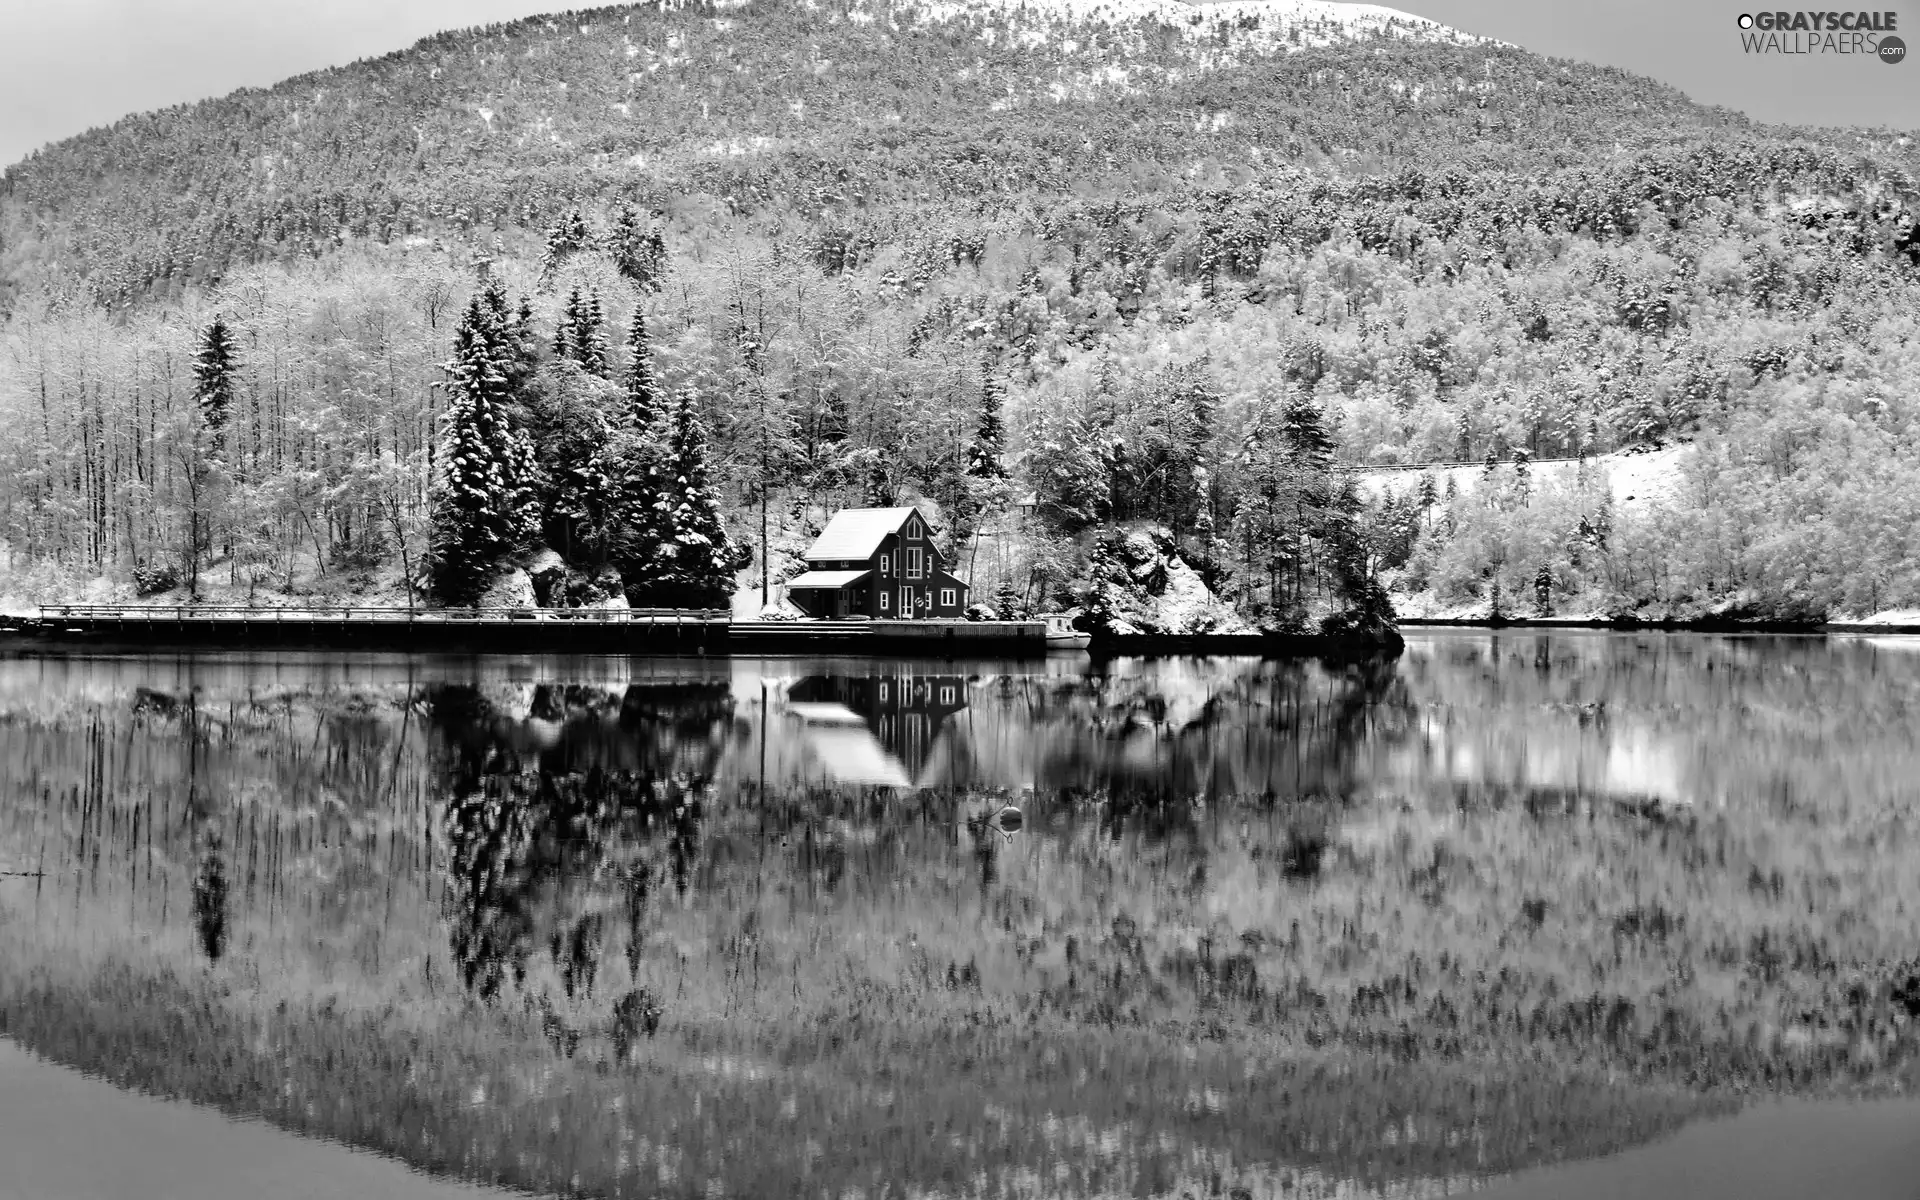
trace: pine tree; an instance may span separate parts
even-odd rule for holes
[[[593,236],[579,208],[574,206],[555,226],[548,228],[542,260],[541,278],[543,286],[574,254],[590,248],[593,242]]]
[[[1438,492],[1433,474],[1429,470],[1420,476],[1416,498],[1416,503],[1421,510],[1426,527],[1431,529],[1431,511],[1438,499]]]
[[[1321,411],[1306,394],[1296,392],[1285,407],[1281,430],[1285,443],[1303,465],[1314,471],[1325,471],[1331,467],[1335,442],[1326,429]]]
[[[994,594],[994,606],[997,617],[1002,620],[1016,620],[1023,619],[1025,615],[1024,606],[1020,592],[1015,586],[1011,578],[1006,578],[1001,581]]]
[[[456,331],[453,359],[446,365],[449,395],[442,476],[434,497],[433,544],[435,590],[446,604],[473,604],[485,587],[487,576],[497,558],[518,548],[538,527],[533,492],[535,469],[532,442],[512,423],[508,375],[513,366],[514,348],[503,344],[483,298],[474,298]]]
[[[894,485],[883,459],[876,457],[870,466],[863,483],[863,504],[867,507],[888,507],[893,506],[896,494]]]
[[[577,290],[570,297],[568,318],[569,328],[567,352],[588,373],[604,379],[608,373],[608,360],[607,347],[602,329],[604,315],[597,291],[591,291],[583,302]]]
[[[630,325],[627,343],[629,358],[626,388],[630,420],[636,428],[643,431],[651,428],[659,417],[657,386],[653,370],[649,337],[642,305],[636,304]]]
[[[1538,569],[1534,581],[1536,608],[1536,615],[1544,618],[1552,615],[1552,591],[1554,579],[1551,567],[1544,563]]]
[[[209,435],[210,454],[216,458],[224,452],[226,429],[235,393],[236,347],[230,329],[217,313],[204,333],[193,366],[195,381],[194,399]]]
[[[532,326],[532,310],[529,302],[523,296],[516,311],[510,310],[504,286],[495,278],[489,278],[478,296],[481,324],[488,342],[495,347],[499,364],[505,378],[507,394],[518,405],[538,365],[538,353]]]
[[[657,226],[644,227],[632,206],[623,206],[617,215],[608,240],[608,248],[617,270],[644,291],[659,291],[665,262],[665,242]]]
[[[983,372],[980,422],[975,437],[968,447],[966,474],[983,479],[1005,478],[1006,472],[1000,460],[1004,447],[1004,428],[1001,412],[1004,401],[1004,383],[989,370]]]
[[[708,480],[706,431],[691,387],[678,393],[670,413],[666,452],[661,468],[662,494],[656,504],[661,538],[654,569],[640,590],[666,605],[690,607],[725,607],[731,598],[737,552],[723,525],[717,493]]]
[[[1212,533],[1214,498],[1209,458],[1220,397],[1201,368],[1177,394],[1179,410],[1175,415],[1184,422],[1182,450],[1191,491],[1191,501],[1187,508],[1195,531],[1205,536]]]
[[[582,298],[579,289],[575,288],[571,291],[555,324],[555,331],[551,348],[554,358],[578,361],[578,349],[575,338],[580,325]]]

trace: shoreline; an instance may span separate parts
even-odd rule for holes
[[[1920,634],[1920,623],[1890,623],[1847,621],[1825,622],[1715,617],[1648,620],[1629,618],[1580,617],[1510,618],[1421,617],[1400,619],[1401,630],[1457,628],[1551,630],[1597,630],[1619,632],[1671,632],[1821,635],[1834,634]]]
[[[546,611],[480,617],[436,612],[391,614],[308,611],[165,608],[149,611],[129,606],[107,611],[0,617],[0,650],[155,652],[211,648],[246,648],[494,653],[574,653],[688,657],[843,654],[906,656],[942,660],[969,657],[1036,659],[1059,653],[1087,653],[1095,659],[1213,654],[1350,660],[1398,655],[1405,644],[1390,627],[1381,633],[1277,633],[1096,635],[1082,647],[1049,642],[1045,621],[741,621],[706,613],[619,619]]]

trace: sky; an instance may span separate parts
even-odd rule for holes
[[[11,163],[43,145],[132,114],[275,82],[289,76],[399,49],[432,32],[598,3],[594,0],[0,0],[0,165]],[[1753,0],[1403,0],[1390,6],[1548,54],[1617,66],[1671,83],[1701,102],[1725,105],[1764,121],[1806,124],[1858,124],[1920,131],[1920,54],[1896,66],[1850,55],[1751,56],[1743,52],[1736,21]],[[1920,49],[1920,0],[1914,0],[1898,31]]]

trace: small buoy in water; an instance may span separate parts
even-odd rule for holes
[[[1003,831],[1010,832],[1017,831],[1022,827],[1024,819],[1020,809],[1008,805],[997,813],[995,819],[997,824]]]

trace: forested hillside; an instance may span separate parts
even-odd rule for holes
[[[1029,491],[1036,505],[1013,555],[979,561],[974,594],[1014,606],[1094,601],[1127,549],[1101,531],[1158,525],[1216,593],[1273,624],[1394,588],[1491,606],[1808,614],[1919,605],[1920,458],[1913,437],[1920,214],[1909,135],[1761,127],[1625,73],[1541,58],[1383,10],[1300,3],[1045,5],[725,2],[594,10],[439,36],[394,55],[116,124],[36,153],[1,182],[0,519],[10,595],[30,601],[102,578],[130,593],[217,582],[261,594],[429,586],[449,600],[479,589],[489,563],[544,541],[566,558],[572,600],[710,595],[758,555],[761,523],[791,543],[832,504],[924,499],[959,543]],[[1620,514],[1587,485],[1533,485],[1525,459],[1694,441],[1671,503]],[[1491,458],[1478,486],[1361,499],[1341,466]],[[688,469],[710,474],[713,512],[671,504]]]

